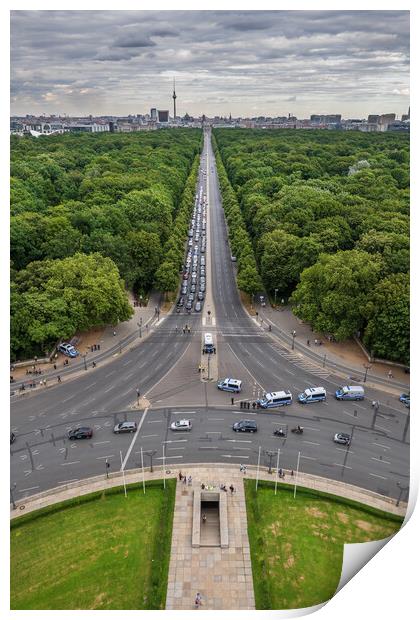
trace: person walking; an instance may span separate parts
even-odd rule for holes
[[[233,484],[231,484],[229,488],[231,493],[232,496],[235,490]]]
[[[393,374],[391,370],[389,370],[388,373],[388,379],[392,379],[393,378]]]
[[[199,592],[196,594],[195,601],[195,608],[198,609],[202,604],[202,598],[200,593]]]
[[[192,477],[191,474],[188,478],[188,486],[192,486]]]
[[[204,512],[202,515],[202,520],[203,524],[205,524],[207,519],[206,515]]]
[[[183,484],[186,485],[187,483],[187,477],[185,476],[183,476]]]
[[[179,478],[180,483],[183,479],[183,475],[181,471],[179,471],[178,478],[179,476]]]
[[[61,383],[61,377],[59,374],[57,377],[57,382],[60,383]]]

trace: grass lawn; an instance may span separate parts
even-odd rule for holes
[[[286,609],[312,606],[328,600],[333,596],[339,582],[341,574],[344,543],[357,543],[383,539],[396,532],[401,527],[402,519],[347,500],[299,488],[294,500],[292,487],[279,488],[275,497],[273,483],[260,482],[257,494],[255,490],[255,481],[245,480],[248,525],[256,605],[256,609]]]
[[[11,609],[163,609],[165,605],[175,496],[175,480],[167,480],[165,494],[161,480],[147,483],[145,496],[138,485],[131,485],[126,499],[121,488],[66,502],[13,520],[11,530]]]

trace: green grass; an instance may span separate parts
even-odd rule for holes
[[[273,482],[259,482],[258,494],[255,490],[255,481],[245,480],[248,525],[256,606],[257,609],[288,609],[312,606],[328,600],[334,595],[341,576],[343,549],[343,543],[358,543],[386,538],[398,530],[402,522],[401,518],[346,499],[299,488],[294,500],[292,487],[279,487],[275,497]]]
[[[165,493],[161,481],[148,482],[145,496],[137,484],[129,486],[127,499],[121,487],[61,503],[15,519],[11,526],[11,609],[163,609],[165,605],[175,496],[175,480],[167,480]]]

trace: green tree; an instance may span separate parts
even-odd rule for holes
[[[294,313],[300,318],[310,323],[316,331],[330,332],[339,340],[345,339],[364,327],[366,307],[372,291],[380,278],[383,265],[380,257],[356,250],[339,251],[333,255],[322,254],[316,263],[302,272],[300,281],[291,298],[294,305]]]

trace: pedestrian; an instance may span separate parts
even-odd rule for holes
[[[113,334],[114,338],[116,336],[116,332],[114,329]]]
[[[185,476],[183,476],[183,484],[186,485],[187,483],[187,477]]]
[[[294,476],[294,472],[295,471],[291,470],[290,475],[292,478]]]
[[[181,482],[183,478],[183,475],[181,471],[179,471],[178,478],[179,476],[179,481]]]
[[[393,378],[393,374],[391,370],[389,370],[388,373],[388,379],[392,379]]]
[[[246,465],[241,464],[240,467],[240,472],[245,474],[246,472]]]
[[[57,366],[55,362],[53,366],[54,370],[58,369],[57,368]]]
[[[188,486],[192,486],[192,477],[191,474],[188,478]]]
[[[191,332],[191,328],[189,325],[188,328],[187,327],[188,330],[189,335]]]
[[[183,327],[182,329],[184,336],[185,334],[185,327]]]
[[[231,405],[234,405],[234,399],[235,398],[231,397]]]
[[[55,352],[54,359],[57,360],[58,356],[57,352],[56,354]]]
[[[318,341],[316,338],[314,341],[315,346],[317,346],[318,342]]]
[[[60,383],[61,383],[61,377],[59,374],[57,377],[57,382]]]
[[[232,496],[233,494],[235,489],[234,488],[233,484],[231,484],[229,488],[230,490]]]
[[[278,473],[278,474],[280,478],[283,477],[283,472],[282,468],[279,468]]]
[[[200,593],[199,592],[196,594],[195,601],[195,608],[198,609],[202,604],[202,598]]]
[[[203,513],[202,516],[202,520],[203,524],[207,522],[206,521],[207,518],[205,513]]]
[[[205,488],[205,484],[203,483],[201,483],[201,489],[204,490]]]
[[[310,341],[311,340],[307,339],[307,346],[310,347]]]
[[[96,367],[96,363],[94,360],[92,363],[92,367],[95,368]]]

